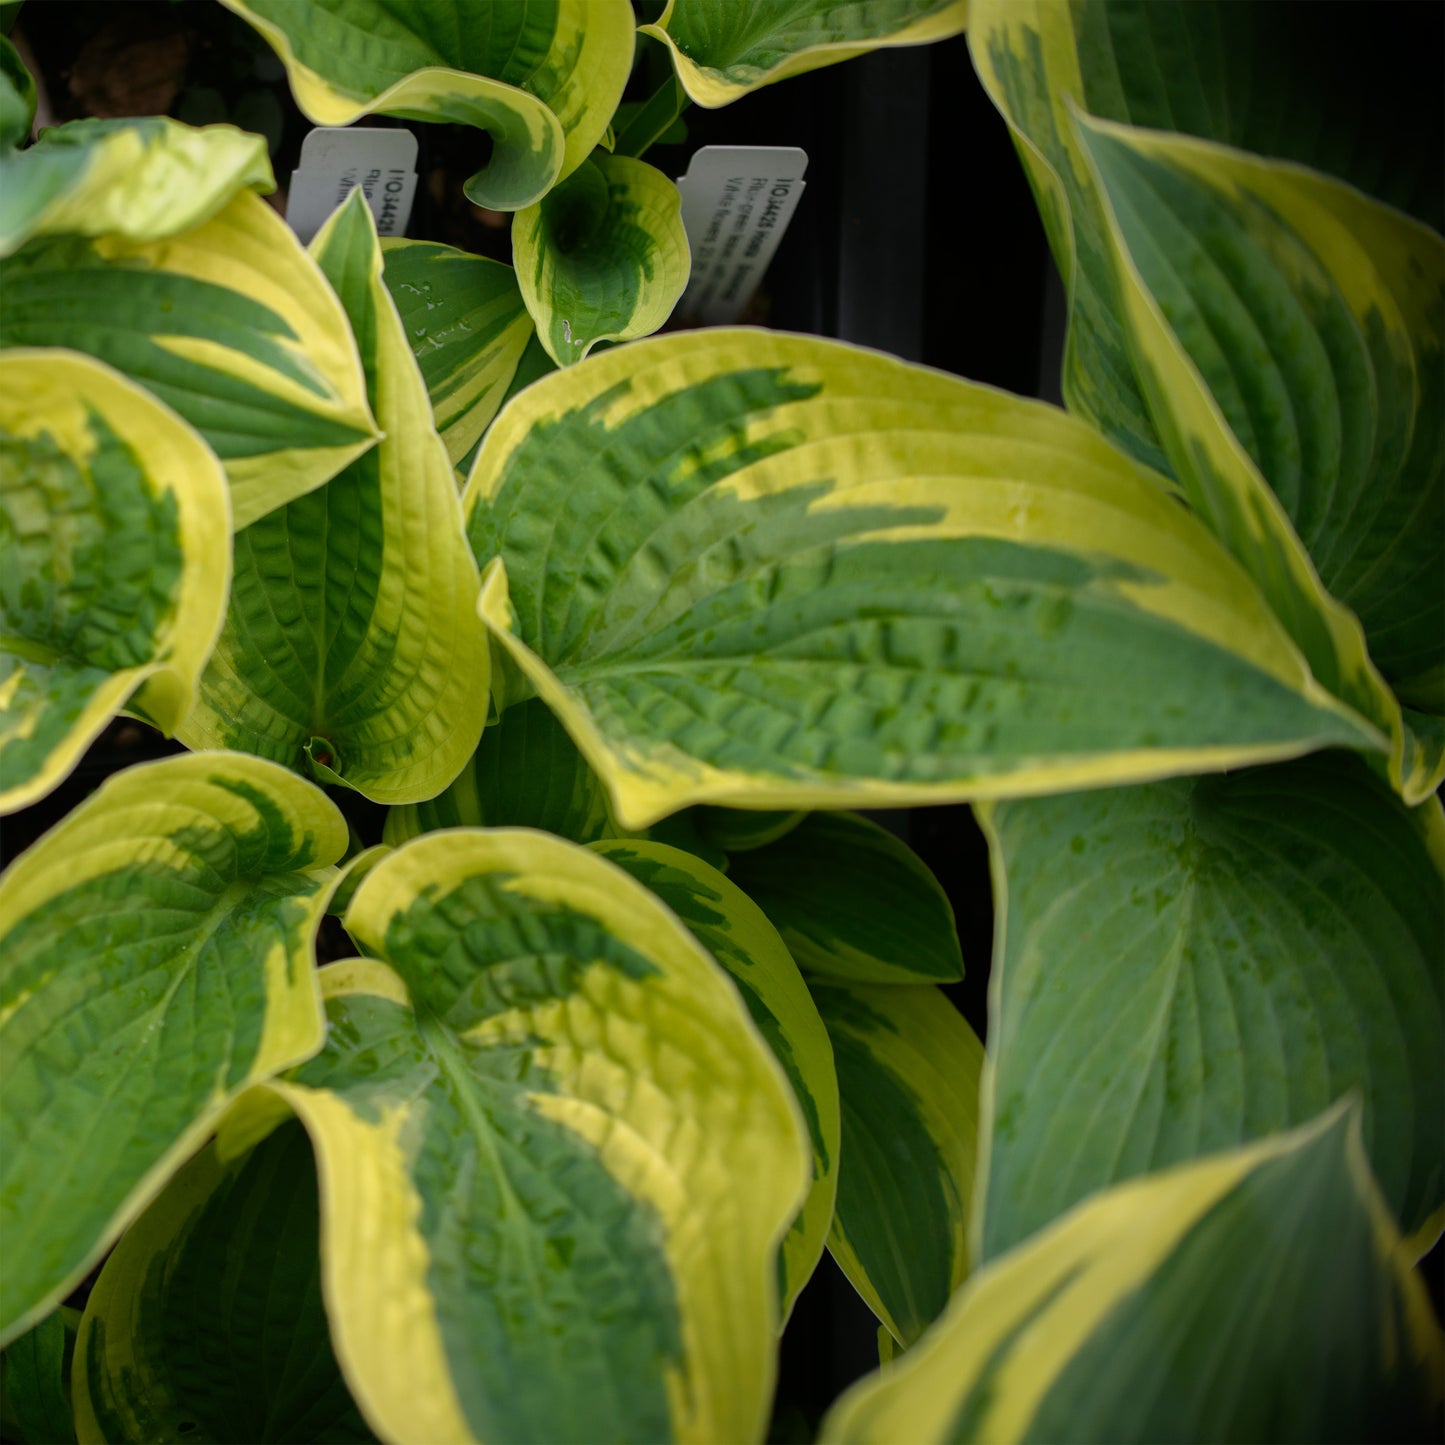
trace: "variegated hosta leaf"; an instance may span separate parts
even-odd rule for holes
[[[689,853],[653,841],[619,840],[595,843],[594,849],[638,879],[670,908],[733,978],[755,1024],[783,1067],[807,1122],[813,1161],[811,1190],[779,1253],[778,1272],[783,1324],[821,1257],[834,1214],[840,1141],[839,1090],[828,1034],[807,987],[781,937],[754,902],[718,870]]]
[[[9,255],[33,237],[62,234],[123,239],[143,243],[179,235],[209,220],[242,188],[275,189],[265,139],[224,124],[194,129],[164,116],[120,120],[85,119],[46,129],[32,147],[0,154],[0,256]],[[7,282],[7,311],[11,304]]]
[[[534,329],[512,269],[501,263],[431,242],[382,239],[384,278],[428,390],[435,422],[454,468],[464,477],[484,431],[503,402]]]
[[[867,819],[848,813],[813,813],[777,841],[731,860],[729,876],[761,906],[783,937],[799,966],[811,975],[870,983],[921,984],[957,981],[963,977],[963,963],[951,905],[934,876],[913,851],[891,833]]]
[[[377,441],[357,350],[336,297],[280,217],[256,195],[242,191],[209,221],[184,235],[159,241],[67,236],[35,242],[0,266],[5,303],[0,313],[0,345],[63,345],[92,354],[139,382],[198,430],[221,460],[231,483],[234,524],[238,528],[319,485]]]
[[[943,39],[963,31],[967,18],[967,0],[876,0],[870,4],[854,4],[841,0],[670,0],[656,24],[643,25],[640,30],[668,44],[682,85],[694,102],[706,107],[722,106],[761,86],[883,47],[920,44]]]
[[[306,1133],[292,1120],[240,1159],[222,1160],[214,1141],[184,1167],[124,1236],[103,1269],[88,1302],[76,1347],[75,1402],[81,1438],[88,1441],[328,1442],[332,1445],[373,1440],[342,1381],[331,1347],[321,1295],[316,1171]]]
[[[29,138],[34,122],[37,106],[36,85],[14,45],[5,36],[0,36],[0,148],[7,150],[21,144]],[[0,157],[0,174],[3,174],[5,157]],[[4,198],[0,196],[0,206],[4,205]]]
[[[1084,69],[1071,19],[1072,7],[1045,0],[972,0],[967,42],[977,74],[1010,127],[1036,199],[1052,251],[1069,294],[1069,316],[1062,376],[1063,397],[1071,411],[1087,419],[1115,444],[1150,467],[1167,471],[1168,462],[1141,395],[1118,316],[1118,304],[1099,203],[1069,117],[1068,104],[1082,104],[1085,93]]]
[[[1319,686],[1247,578],[1194,517],[1087,427],[1056,410],[838,343],[748,330],[707,330],[622,347],[537,382],[502,412],[485,439],[465,495],[470,540],[486,570],[481,607],[490,629],[607,782],[619,823],[640,828],[694,801],[780,808],[865,806],[1054,791],[1291,755],[1336,741],[1374,749],[1383,741]]]
[[[665,323],[686,286],[690,271],[690,251],[680,215],[680,196],[674,183],[652,166],[633,158],[597,153],[537,204],[519,213],[513,222],[513,250],[517,279],[541,341],[553,360],[564,366],[580,360],[600,340],[626,341],[651,334]]]
[[[1066,93],[1089,115],[1155,130],[1178,132],[1323,170],[1439,229],[1445,164],[1436,146],[1401,145],[1398,136],[1434,119],[1429,99],[1390,92],[1391,107],[1381,107],[1380,78],[1393,75],[1408,86],[1411,64],[1429,68],[1434,55],[1408,56],[1398,48],[1411,29],[1387,9],[1313,13],[1289,5],[1238,5],[1229,0],[1074,0],[1073,4],[1036,11],[1045,31],[1069,37],[1077,54],[1081,91]],[[971,15],[971,31],[994,24],[994,6],[988,0]],[[1066,94],[1054,95],[1056,115],[1066,111]],[[1267,60],[1290,55],[1291,65],[1274,67]]]
[[[224,478],[215,457],[193,431],[164,406],[107,367],[67,351],[19,349],[0,355],[0,812],[10,812],[45,795],[64,779],[94,737],[144,683],[146,715],[166,732],[174,730],[188,706],[220,627],[229,581],[229,511]]]
[[[1401,1227],[1426,1249],[1438,1233],[1445,1205],[1439,1102],[1445,1094],[1445,827],[1437,800],[1411,812],[1356,757],[1325,753],[1293,763],[1232,774],[1000,805],[987,821],[1006,910],[993,979],[986,1182],[978,1256],[997,1256],[1103,1185],[1301,1123],[1343,1095],[1359,1094],[1371,1166]]]
[[[52,1445],[75,1445],[76,1435],[71,1405],[70,1373],[75,1334],[80,1312],[63,1307],[45,1316],[38,1324],[12,1341],[0,1357],[0,1380],[3,1384],[4,1424],[6,1437]]]
[[[386,287],[372,216],[356,190],[314,239],[311,252],[339,297],[361,348],[369,396],[385,438],[323,487],[268,515],[235,535],[236,572],[225,627],[201,683],[200,700],[179,733],[188,746],[219,746],[260,754],[387,803],[431,798],[455,777],[475,748],[488,710],[488,640],[475,618],[477,572],[464,540],[452,468],[432,423],[426,390]]]
[[[842,1105],[842,1140],[836,1211],[827,1247],[865,1301],[900,1344],[911,1345],[935,1319],[968,1272],[968,1225],[977,1151],[982,1044],[962,1017],[938,988],[838,983],[813,984],[814,998],[832,1041]]]
[[[634,47],[634,18],[628,0],[516,0],[506,5],[459,0],[223,0],[270,42],[287,66],[292,91],[302,111],[318,125],[345,125],[365,114],[382,113],[417,120],[469,124],[489,131],[494,147],[490,163],[467,182],[466,193],[473,202],[495,209],[515,210],[531,204],[580,165],[605,132],[628,79]]]
[[[346,913],[346,929],[373,957],[323,970],[331,1027],[326,1050],[288,1083],[271,1085],[305,1122],[317,1154],[322,1198],[323,1281],[338,1361],[373,1430],[388,1441],[611,1440],[747,1441],[760,1437],[773,1382],[777,1312],[775,1252],[806,1191],[810,1171],[806,1129],[784,1077],[719,968],[665,907],[619,869],[584,849],[529,830],[436,833],[402,847],[366,876]]]
[[[1445,239],[1325,177],[1202,142],[1089,122],[1079,127],[1104,199],[1124,307],[1122,318],[1154,424],[1194,507],[1257,581],[1324,685],[1396,738],[1392,772],[1411,803],[1429,795],[1442,779],[1437,770],[1419,763],[1381,669],[1405,701],[1438,715],[1445,711],[1445,592],[1438,584],[1445,557],[1445,428],[1439,399],[1445,383]]]
[[[932,1332],[900,1361],[848,1391],[827,1419],[821,1438],[827,1445],[1052,1442],[1111,1445],[1177,1440],[1425,1440],[1435,1433],[1445,1346],[1425,1291],[1368,1170],[1356,1115],[1338,1107],[1320,1121],[1250,1146],[1111,1188],[972,1277]]]
[[[1381,105],[1378,89],[1361,84],[1360,60],[1391,27],[1287,5],[1254,5],[1212,0],[972,0],[968,30],[973,64],[1015,134],[1071,302],[1063,381],[1068,405],[1150,466],[1166,469],[1165,452],[1149,418],[1125,340],[1098,195],[1070,118],[1073,107],[1102,118],[1190,134],[1320,167],[1399,205],[1410,205],[1439,224],[1439,166],[1420,175],[1411,158],[1433,154],[1432,147],[1398,145],[1395,135],[1412,129],[1392,105]],[[1384,73],[1399,74],[1399,57],[1387,51]],[[1293,57],[1287,67],[1274,63],[1281,54]]]
[[[433,799],[389,809],[384,827],[385,842],[394,846],[436,829],[459,826],[519,826],[539,829],[582,844],[616,835],[603,787],[551,711],[536,698],[509,708],[496,723],[486,728],[476,751],[457,778]]]
[[[250,1084],[311,1056],[322,1043],[323,1025],[312,960],[312,939],[348,836],[344,819],[320,791],[267,761],[193,753],[118,773],[7,870],[0,882],[0,1231],[7,1256],[0,1277],[0,1342],[16,1335],[63,1298],[203,1138],[232,1098]]]

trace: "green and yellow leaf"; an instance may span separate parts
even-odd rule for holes
[[[1373,13],[1369,24],[1317,20],[1307,8],[1211,0],[972,0],[967,33],[976,71],[1012,130],[1071,300],[1062,385],[1069,405],[1132,455],[1158,470],[1168,470],[1164,450],[1149,418],[1124,335],[1099,196],[1071,120],[1076,112],[1157,130],[1172,130],[1319,167],[1438,226],[1442,223],[1440,162],[1433,147],[1399,145],[1398,136],[1436,123],[1428,86],[1394,85],[1389,106],[1379,105],[1380,87],[1363,82],[1362,65],[1402,78],[1405,59],[1391,45],[1400,27]],[[1280,55],[1296,56],[1296,64],[1278,65]]]
[[[331,1348],[321,1294],[316,1170],[305,1131],[292,1120],[240,1159],[222,1160],[214,1141],[185,1166],[127,1232],[104,1266],[88,1301],[76,1345],[75,1400],[80,1439],[96,1445],[109,1441],[289,1442],[320,1439],[336,1445],[373,1440],[346,1388]]]
[[[310,1057],[322,1044],[323,1026],[311,944],[348,836],[344,819],[318,789],[262,759],[201,753],[176,757],[116,774],[0,877],[0,1231],[7,1256],[0,1277],[0,1343],[22,1332],[63,1299],[204,1138],[233,1098],[250,1085]]]
[[[154,394],[199,431],[227,469],[236,528],[317,487],[377,442],[356,346],[337,298],[280,217],[256,195],[243,190],[201,226],[161,241],[120,236],[62,237],[34,242],[0,265],[5,304],[0,316],[0,346],[71,346],[115,367]]]
[[[996,1258],[1091,1193],[1110,1184],[1300,1124],[1348,1093],[1359,1096],[1369,1162],[1392,1212],[1423,1252],[1434,1241],[1445,1213],[1438,1105],[1445,1089],[1445,828],[1437,800],[1409,811],[1357,757],[1322,753],[1293,763],[1232,774],[998,805],[984,813],[1003,912],[993,976],[984,1156],[976,1257]]]
[[[494,147],[490,162],[465,184],[469,199],[492,209],[516,210],[535,203],[551,186],[580,166],[604,134],[629,77],[634,44],[634,20],[629,0],[526,0],[503,7],[466,0],[430,0],[423,6],[407,0],[224,0],[261,33],[283,59],[298,106],[316,125],[346,125],[368,113],[475,126],[489,131]]]
[[[429,393],[435,422],[452,464],[464,478],[484,431],[504,401],[534,328],[510,266],[432,242],[382,239],[384,278]]]
[[[1086,79],[1068,7],[1045,0],[972,0],[968,43],[976,72],[1009,125],[1070,300],[1061,391],[1070,411],[1088,420],[1115,444],[1150,468],[1167,472],[1168,462],[1141,397],[1118,315],[1118,305],[1098,198],[1092,191],[1088,167],[1070,123],[1069,105],[1083,103]]]
[[[1321,170],[1440,229],[1445,160],[1432,146],[1400,145],[1399,136],[1434,120],[1429,97],[1403,93],[1415,75],[1428,72],[1435,57],[1404,52],[1412,30],[1423,39],[1428,33],[1402,15],[1379,9],[1317,22],[1310,11],[1291,6],[1239,5],[1230,0],[1076,0],[1071,5],[1038,11],[1045,26],[1070,32],[1079,60],[1082,92],[1068,96],[1090,115],[1153,130],[1178,132]],[[1399,79],[1388,108],[1380,106],[1382,73]],[[991,19],[991,4],[975,10],[973,29]],[[1268,60],[1289,54],[1297,63],[1275,67]],[[1062,115],[1068,104],[1061,94],[1054,99]]]
[[[1195,140],[1149,134],[1092,121],[1078,129],[1096,173],[1123,302],[1121,317],[1154,425],[1194,508],[1253,576],[1324,685],[1393,738],[1392,776],[1410,803],[1430,795],[1442,777],[1418,763],[1395,697],[1438,716],[1445,712],[1445,593],[1437,584],[1445,559],[1445,432],[1439,400],[1445,377],[1445,239],[1320,175]]]
[[[714,330],[661,337],[606,353],[533,384],[502,412],[486,436],[464,498],[472,547],[485,568],[481,612],[498,643],[558,716],[608,787],[619,824],[641,828],[692,802],[778,809],[893,805],[1058,791],[1289,756],[1335,742],[1380,749],[1380,736],[1321,688],[1242,570],[1179,503],[1088,428],[1058,411],[839,343],[747,330]]]
[[[861,55],[880,47],[924,44],[960,33],[968,20],[968,0],[884,0],[864,5],[828,0],[670,0],[657,22],[639,28],[669,46],[679,79],[693,101],[705,107],[721,107],[764,85]]]
[[[902,1359],[849,1390],[829,1415],[820,1438],[829,1445],[1049,1442],[1120,1445],[1168,1440],[1338,1440],[1431,1438],[1440,1405],[1445,1347],[1425,1290],[1368,1170],[1357,1115],[1342,1106],[1296,1131],[1108,1189],[972,1277],[931,1333]]]
[[[830,982],[813,984],[813,996],[832,1040],[842,1106],[842,1138],[836,1209],[827,1248],[871,1309],[901,1346],[912,1345],[938,1315],[967,1275],[969,1213],[976,1167],[982,1044],[949,1000],[934,986],[876,986]]]
[[[783,1325],[821,1257],[834,1215],[840,1142],[839,1090],[828,1033],[803,978],[782,939],[756,903],[717,869],[689,853],[653,841],[617,840],[595,843],[593,849],[631,874],[666,904],[732,977],[755,1024],[785,1071],[807,1123],[813,1158],[812,1185],[806,1201],[784,1240],[778,1263]]]
[[[542,343],[551,358],[563,367],[581,360],[598,341],[626,341],[648,335],[663,326],[686,287],[692,258],[682,224],[678,189],[664,174],[638,159],[595,154],[537,204],[519,213],[513,222],[513,251],[517,280]]]
[[[61,235],[114,238],[143,244],[177,236],[211,220],[239,190],[273,191],[274,182],[264,138],[224,125],[193,128],[162,116],[120,120],[85,119],[46,129],[32,147],[0,154],[0,256],[8,256],[34,237]]]
[[[361,350],[369,398],[385,438],[329,482],[237,532],[231,601],[219,643],[201,682],[199,701],[179,733],[188,746],[237,748],[354,789],[379,802],[398,803],[432,797],[455,778],[477,745],[488,707],[488,638],[476,619],[477,572],[463,535],[453,470],[432,422],[426,388],[385,285],[373,222],[361,194],[355,191],[312,242],[315,261],[340,298]]]
[[[93,738],[144,684],[146,716],[169,733],[182,719],[219,631],[229,582],[229,509],[224,477],[213,453],[174,413],[109,368],[74,352],[24,349],[0,354],[0,812],[12,811],[45,796],[67,776]]]
[[[325,1052],[286,1083],[269,1085],[305,1123],[317,1154],[322,1205],[323,1286],[338,1362],[369,1424],[384,1440],[429,1445],[526,1439],[758,1440],[772,1392],[778,1317],[775,1250],[807,1192],[811,1164],[805,1125],[785,1079],[726,976],[668,909],[618,868],[586,850],[530,830],[458,831],[430,835],[400,848],[365,877],[346,914],[346,930],[373,956],[322,970],[331,1028]]]
[[[799,966],[811,976],[884,984],[952,983],[963,978],[963,963],[951,904],[929,869],[907,845],[878,824],[850,813],[813,813],[775,842],[733,858],[728,875],[761,906],[783,937]]]

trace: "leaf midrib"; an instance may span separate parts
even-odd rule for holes
[[[518,1217],[529,1218],[530,1214],[516,1190],[497,1146],[493,1127],[477,1097],[475,1076],[468,1066],[464,1048],[451,1030],[425,1002],[419,999],[415,1003],[418,1030],[437,1063],[440,1071],[480,1151],[485,1153],[494,1182]],[[533,1297],[541,1299],[546,1291],[535,1250],[529,1248],[523,1251],[531,1279]],[[565,1361],[558,1357],[559,1370],[565,1370]]]

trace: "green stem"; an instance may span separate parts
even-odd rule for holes
[[[641,157],[692,103],[674,74],[669,73],[660,85],[634,115],[624,130],[617,135],[613,153],[617,155]]]

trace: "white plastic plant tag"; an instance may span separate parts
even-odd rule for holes
[[[728,323],[741,316],[760,282],[805,188],[806,153],[799,148],[707,146],[695,152],[686,174],[677,181],[681,199],[681,214],[693,258],[690,281],[677,309],[677,316],[710,324]]]
[[[299,167],[292,175],[285,219],[303,244],[309,243],[326,219],[354,188],[361,187],[381,236],[404,236],[415,196],[417,139],[409,130],[399,128],[351,127],[315,127],[302,141]]]

